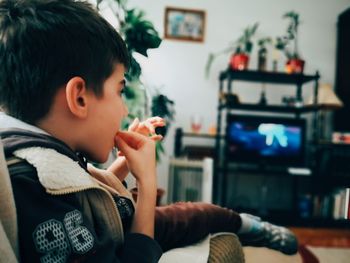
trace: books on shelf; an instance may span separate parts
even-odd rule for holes
[[[345,219],[350,219],[350,188],[348,188],[346,189],[345,204]]]
[[[350,133],[337,132],[333,132],[332,135],[332,141],[333,143],[344,144],[350,144]]]
[[[350,219],[350,188],[342,188],[344,189],[339,189],[328,195],[322,196],[317,195],[313,197],[312,208],[313,206],[312,213],[313,217],[327,218],[340,219]]]

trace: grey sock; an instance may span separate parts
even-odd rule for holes
[[[261,231],[262,226],[261,225],[261,219],[258,217],[241,213],[240,215],[242,222],[242,224],[239,230],[238,229],[238,234],[253,233]]]
[[[280,251],[285,254],[295,254],[298,249],[298,242],[295,236],[291,231],[284,227],[271,224],[263,221],[258,217],[248,214],[240,214],[242,221],[242,225],[237,234],[243,246],[250,246],[265,247],[276,250]]]

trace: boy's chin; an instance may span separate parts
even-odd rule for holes
[[[96,160],[96,162],[100,163],[104,163],[107,162],[108,158],[108,153],[107,155],[100,157],[99,156]]]
[[[87,155],[88,160],[96,163],[104,163],[108,160],[109,154],[108,152],[107,154],[103,154],[95,155],[97,154],[91,155]]]

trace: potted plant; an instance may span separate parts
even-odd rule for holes
[[[174,107],[174,101],[169,99],[168,97],[158,92],[152,97],[152,104],[151,108],[152,116],[157,116],[162,117],[165,121],[167,125],[162,127],[157,127],[156,129],[156,133],[161,135],[165,137],[170,126],[171,121],[175,120],[174,119],[175,112]],[[164,151],[163,144],[159,140],[156,144],[156,158],[158,162],[160,159],[160,154],[165,152]]]
[[[299,18],[299,14],[293,11],[285,13],[283,17],[289,19],[289,23],[287,29],[287,34],[281,37],[277,37],[276,42],[276,48],[283,51],[287,58],[286,69],[286,73],[302,73],[304,69],[305,62],[300,56],[298,48],[298,29],[300,22]]]
[[[257,30],[258,24],[259,23],[255,23],[252,27],[247,27],[244,31],[242,36],[237,40],[234,54],[231,56],[230,65],[233,70],[245,70],[248,68],[249,60],[249,56],[252,50],[253,46],[252,38]]]
[[[97,9],[103,4],[107,4],[114,14],[118,22],[119,26],[118,30],[126,43],[130,56],[130,67],[126,74],[127,84],[125,87],[125,99],[129,109],[128,117],[123,124],[123,129],[126,129],[136,116],[141,119],[146,118],[150,109],[153,116],[159,116],[165,118],[168,128],[173,118],[175,113],[173,108],[174,102],[164,95],[159,92],[152,97],[151,104],[149,106],[149,92],[140,80],[142,69],[140,65],[134,56],[138,54],[148,57],[148,50],[158,48],[162,41],[157,31],[154,27],[152,22],[147,19],[144,11],[139,9],[131,9],[127,8],[128,0],[97,0]],[[156,142],[156,153],[157,161],[160,162],[160,155],[164,152],[163,141]],[[165,189],[157,188],[157,203],[159,206],[161,198],[165,194]],[[164,137],[166,134],[166,128],[158,127],[156,133],[161,133]],[[131,190],[135,200],[137,197],[137,188]]]
[[[149,105],[149,91],[143,84],[140,79],[142,71],[142,68],[134,56],[138,53],[148,58],[148,50],[158,48],[162,41],[157,31],[154,27],[152,22],[147,19],[144,11],[139,9],[131,9],[127,8],[128,0],[97,0],[97,9],[103,4],[107,4],[111,9],[117,19],[119,26],[118,30],[121,34],[126,43],[130,56],[130,66],[126,75],[127,83],[125,87],[125,99],[129,109],[129,115],[125,120],[122,127],[125,130],[133,120],[136,117],[143,119],[148,115],[149,110],[152,110],[153,116],[158,116],[166,118],[168,126],[172,120],[174,113],[170,106],[175,103],[169,99],[164,95],[159,93],[154,97],[152,98],[151,105]],[[158,142],[156,150],[158,162],[161,154],[164,150],[161,142]]]
[[[247,70],[249,61],[249,56],[252,50],[253,46],[252,38],[254,35],[258,27],[258,23],[256,23],[252,26],[248,26],[243,32],[242,36],[240,37],[227,48],[217,53],[210,53],[207,61],[206,68],[206,75],[208,77],[211,66],[213,62],[216,57],[222,54],[231,53],[232,55],[230,61],[230,66],[232,70]]]

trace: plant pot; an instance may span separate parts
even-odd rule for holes
[[[164,196],[165,192],[165,190],[161,188],[157,188],[157,192],[156,203],[157,206],[160,206],[162,197]],[[135,202],[137,202],[138,190],[136,187],[134,189],[133,187],[130,191]]]
[[[230,65],[232,70],[246,70],[248,69],[249,57],[248,55],[243,53],[238,53],[240,54],[234,54],[231,56]]]
[[[300,59],[289,59],[286,64],[285,67],[286,73],[292,74],[293,73],[303,73],[305,62],[304,60]]]

